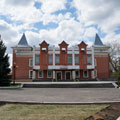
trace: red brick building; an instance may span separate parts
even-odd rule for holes
[[[19,42],[17,46],[12,47],[13,49],[13,75],[14,77],[15,75],[16,79],[21,79],[46,80],[50,80],[54,79],[59,80],[65,80],[84,79],[105,78],[109,78],[109,47],[104,45],[103,44],[98,35],[96,33],[95,41],[92,47],[88,48],[87,44],[83,41],[79,44],[75,46],[69,47],[69,43],[68,45],[65,41],[62,41],[57,47],[49,45],[46,41],[42,41],[39,45],[39,47],[32,46],[34,47],[29,46],[26,39],[25,34],[23,34],[23,35]]]

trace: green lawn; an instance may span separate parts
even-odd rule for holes
[[[108,106],[109,105],[23,105],[17,104],[19,105],[13,104],[5,104],[7,105],[0,106],[0,120],[84,120],[85,118],[90,116],[104,108]]]

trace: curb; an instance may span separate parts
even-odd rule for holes
[[[15,87],[0,87],[0,89],[4,89],[2,90],[7,89],[22,89],[23,88],[23,84],[19,85],[21,86]]]
[[[18,102],[14,101],[0,101],[0,104],[22,104],[35,105],[85,105],[96,104],[100,105],[101,104],[120,104],[120,101],[109,101],[95,102],[43,102],[45,101],[41,102],[29,101],[24,101],[26,102],[22,101],[24,102],[16,101]]]

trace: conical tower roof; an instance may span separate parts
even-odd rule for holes
[[[96,35],[94,43],[94,46],[104,46],[104,45],[101,40],[99,36],[98,35],[97,33]]]
[[[29,46],[26,38],[25,34],[24,32],[18,44],[18,46]]]

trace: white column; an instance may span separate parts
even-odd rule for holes
[[[92,75],[92,79],[95,79],[94,69],[91,73]]]
[[[55,81],[55,71],[53,71],[53,78]]]
[[[55,66],[55,45],[53,48],[53,66]]]
[[[95,61],[94,58],[95,60],[94,55],[94,46],[92,46],[92,67],[95,68],[95,64],[94,63]]]
[[[36,78],[36,71],[33,71],[32,79],[35,80]]]
[[[72,71],[72,77],[74,81],[75,79],[75,71]]]

